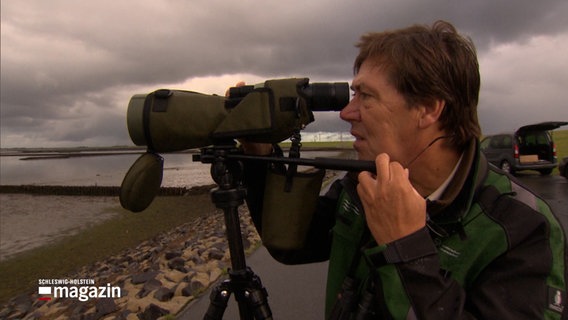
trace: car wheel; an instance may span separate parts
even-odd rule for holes
[[[504,172],[513,174],[513,171],[510,163],[506,160],[505,160],[501,162],[501,166],[500,167]]]
[[[539,174],[544,175],[549,175],[551,174],[553,169],[543,169],[538,171],[541,173]]]

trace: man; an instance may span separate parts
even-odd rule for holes
[[[451,24],[439,20],[432,27],[414,26],[404,29],[364,35],[358,45],[360,52],[354,64],[353,99],[341,112],[341,118],[350,123],[359,159],[376,161],[376,175],[369,172],[350,173],[334,184],[328,193],[320,198],[304,247],[297,250],[268,249],[277,260],[290,264],[329,260],[326,308],[326,317],[330,319],[372,318],[387,319],[565,319],[566,277],[565,237],[561,227],[546,203],[505,174],[488,165],[478,147],[480,132],[476,111],[480,83],[476,51],[471,41],[459,35]],[[264,182],[264,175],[259,173],[258,164],[245,166],[246,181],[249,191],[247,202],[256,225],[262,235],[262,214]],[[271,152],[266,145],[244,143],[245,152],[260,154]]]

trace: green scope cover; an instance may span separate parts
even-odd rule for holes
[[[230,112],[213,133],[213,138],[245,138],[251,142],[273,143],[282,141],[290,137],[296,129],[301,129],[314,120],[313,114],[300,94],[300,89],[309,83],[309,78],[291,78],[287,79],[266,80],[263,87],[258,87],[244,97],[240,103]]]
[[[212,145],[211,134],[228,114],[225,105],[225,97],[214,95],[208,95],[190,91],[161,89],[146,95],[136,95],[132,98],[128,108],[128,126],[131,137],[137,145],[147,145],[149,149],[158,152],[170,152]]]
[[[300,172],[295,173],[292,179],[292,187],[289,192],[285,191],[285,186],[287,182],[287,177],[285,173],[269,170],[266,179],[266,184],[264,196],[262,218],[262,229],[261,236],[263,243],[268,249],[291,250],[301,249],[304,245],[317,203],[323,179],[325,174],[325,170],[318,169],[313,172],[308,173]]]

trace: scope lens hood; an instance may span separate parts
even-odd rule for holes
[[[144,105],[147,95],[148,94],[135,94],[131,99],[128,106],[127,111],[127,126],[131,140],[138,146],[143,146],[147,145],[146,136],[144,124]]]

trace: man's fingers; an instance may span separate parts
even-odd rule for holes
[[[236,83],[234,87],[239,87],[244,86],[247,84],[243,81],[240,81]],[[230,88],[228,88],[225,93],[225,96],[228,97],[229,97],[230,93]]]
[[[390,158],[388,154],[384,153],[377,155],[375,161],[377,176],[377,181],[389,181],[390,177]]]
[[[374,187],[376,183],[376,181],[374,175],[370,172],[364,171],[358,174],[358,183],[359,181],[357,188],[360,195],[360,196],[365,197],[373,193],[371,191]]]

